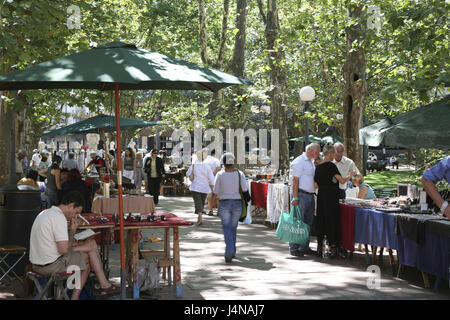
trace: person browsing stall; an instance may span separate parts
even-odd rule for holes
[[[296,159],[291,167],[292,171],[292,194],[293,196],[291,204],[295,206],[299,206],[302,217],[302,221],[306,223],[309,227],[311,229],[315,207],[314,194],[315,196],[314,175],[315,171],[314,160],[320,155],[320,146],[316,143],[312,143],[306,146],[306,152],[303,153],[297,161]],[[290,255],[302,257],[305,253],[309,254],[313,253],[309,246],[309,239],[306,244],[302,245],[294,243],[289,243]]]
[[[344,156],[345,149],[343,144],[339,142],[334,144],[335,151],[336,150],[335,154],[335,158],[333,162],[336,166],[338,168],[339,172],[342,177],[347,177],[351,171],[358,173],[360,173],[353,160],[349,158]],[[343,184],[344,183],[339,183],[339,199],[345,199],[346,195],[345,191],[347,188],[347,183]]]
[[[120,293],[120,288],[116,287],[109,283],[104,273],[97,245],[94,239],[90,238],[80,242],[75,242],[74,235],[78,227],[77,217],[83,210],[83,200],[78,193],[71,193],[64,197],[60,204],[52,207],[41,212],[34,221],[31,229],[30,242],[30,261],[34,271],[44,276],[48,276],[58,272],[67,272],[68,267],[74,265],[79,267],[81,271],[80,280],[80,287],[73,290],[71,300],[78,300],[81,291],[89,275],[91,269],[95,272],[101,288],[101,295]],[[68,220],[70,224],[70,230],[68,230]]]
[[[445,179],[448,185],[450,182],[450,156],[447,156],[432,167],[424,172],[423,176],[421,180],[422,183],[426,192],[440,209],[441,213],[450,220],[450,207],[447,200],[442,197],[435,183]]]
[[[341,226],[340,219],[339,196],[339,183],[344,184],[351,179],[353,172],[349,172],[347,177],[342,177],[337,167],[333,162],[336,151],[335,146],[328,144],[323,147],[324,161],[319,164],[316,168],[314,178],[315,185],[318,189],[317,204],[317,216],[318,234],[317,238],[318,248],[317,255],[322,257],[322,247],[325,234],[330,244],[331,250],[331,258],[338,257],[338,251],[341,240]]]
[[[39,175],[47,178],[46,189],[47,203],[48,209],[53,205],[58,205],[58,199],[59,193],[62,188],[61,175],[61,171],[60,167],[62,160],[60,156],[54,154],[53,159],[51,166],[46,169],[39,171]]]

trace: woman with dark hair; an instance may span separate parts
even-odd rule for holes
[[[39,175],[47,178],[46,190],[46,194],[48,198],[47,208],[49,208],[54,205],[59,205],[58,196],[58,191],[61,190],[61,171],[60,166],[62,161],[61,157],[55,154],[53,157],[53,161],[50,167],[46,169],[39,171]]]
[[[236,237],[238,224],[242,211],[242,201],[240,192],[240,188],[244,192],[248,190],[247,182],[246,182],[244,174],[234,168],[235,156],[230,153],[226,153],[221,157],[221,162],[225,168],[218,172],[215,178],[212,198],[213,204],[215,201],[217,196],[219,196],[218,214],[222,222],[222,226],[226,248],[225,249],[225,261],[230,264],[236,253]]]
[[[334,145],[326,144],[323,149],[324,161],[317,165],[314,176],[315,186],[318,190],[317,203],[317,213],[318,237],[317,235],[318,247],[317,254],[320,258],[323,253],[323,240],[326,235],[331,248],[331,258],[337,257],[341,239],[340,209],[339,208],[339,183],[344,184],[348,182],[353,174],[352,171],[346,179],[341,176],[337,167],[333,162],[336,151]]]
[[[48,155],[44,153],[40,156],[42,156],[41,161],[38,166],[38,172],[40,171],[48,168],[47,159],[48,161]],[[41,182],[45,182],[45,177],[38,175],[38,180]]]
[[[90,197],[91,199],[90,191],[82,179],[81,174],[78,169],[71,169],[68,174],[67,181],[62,184],[62,193],[63,197],[74,191],[78,191],[83,198],[84,202],[84,206],[85,212],[90,212],[91,204]]]

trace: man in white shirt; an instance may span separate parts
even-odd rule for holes
[[[334,144],[335,150],[336,148],[335,159],[333,162],[337,167],[342,177],[347,177],[352,171],[355,172],[355,175],[360,173],[353,160],[344,156],[345,149],[343,143],[338,142]],[[340,199],[346,199],[346,194],[345,190],[347,189],[347,184],[341,184],[340,182],[339,187],[340,195]]]
[[[65,196],[62,200],[59,206],[54,206],[41,212],[36,218],[32,226],[30,240],[30,260],[33,270],[41,275],[48,276],[54,273],[63,272],[68,272],[68,267],[73,266],[78,266],[81,272],[80,275],[79,287],[74,289],[72,295],[72,300],[78,300],[81,291],[89,275],[91,268],[94,270],[101,287],[101,295],[115,294],[120,292],[120,288],[111,285],[105,276],[97,245],[93,238],[89,238],[83,241],[75,242],[74,235],[78,227],[77,215],[81,213],[83,208],[83,199],[79,193],[73,192]],[[68,230],[68,220],[70,223],[70,233]]]
[[[320,154],[320,146],[315,143],[311,143],[306,147],[306,151],[299,158],[294,160],[292,166],[292,194],[293,196],[291,204],[294,206],[299,206],[302,217],[302,221],[306,223],[311,229],[315,208],[315,201],[314,196],[315,194],[314,179],[315,170],[314,161]],[[290,255],[302,257],[305,254],[313,254],[313,251],[309,247],[309,240],[305,245],[301,245],[294,243],[289,243]]]
[[[205,163],[209,165],[214,176],[216,176],[217,172],[220,171],[221,167],[220,162],[215,156],[215,151],[214,148],[211,152],[211,155],[208,155],[204,162]],[[213,217],[213,210],[216,206],[217,207],[216,203],[213,203],[212,198],[212,192],[208,193],[207,198],[209,209],[208,215]],[[212,190],[212,185],[211,188]]]
[[[38,171],[39,165],[41,161],[41,156],[38,149],[34,149],[33,152],[33,154],[30,166],[32,170]]]

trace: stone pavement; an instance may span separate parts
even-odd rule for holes
[[[440,290],[436,292],[431,289],[425,289],[420,272],[411,268],[405,268],[401,278],[393,278],[387,254],[384,255],[381,267],[381,281],[379,289],[369,289],[366,283],[373,284],[362,253],[356,251],[352,259],[324,260],[311,256],[301,258],[290,256],[287,244],[279,241],[274,230],[260,224],[245,225],[239,222],[237,240],[237,255],[231,264],[224,263],[224,243],[220,219],[216,216],[204,216],[202,226],[180,227],[181,274],[183,287],[182,298],[177,298],[174,286],[165,286],[162,281],[159,289],[151,295],[142,294],[140,300],[280,300],[303,299],[313,300],[336,299],[366,300],[429,299],[450,300],[449,284],[445,282],[441,284]],[[195,223],[198,216],[193,213],[194,209],[192,197],[161,197],[157,212],[172,212],[185,219]],[[110,250],[110,278],[113,283],[120,285],[120,251],[117,243],[114,250]],[[22,288],[19,282],[8,285],[0,285],[0,300],[27,299],[31,298],[21,296]],[[162,238],[164,233],[156,229],[143,231],[144,239],[154,237]],[[162,249],[162,242],[147,242],[144,243],[144,249]],[[311,244],[312,249],[316,249],[315,238]],[[113,296],[108,300],[118,300],[120,296]]]
[[[239,222],[237,240],[237,255],[231,264],[224,263],[224,243],[220,219],[216,216],[203,215],[203,226],[180,227],[181,272],[183,288],[183,298],[177,298],[174,287],[162,285],[151,297],[143,295],[140,299],[177,300],[273,300],[304,299],[356,299],[371,300],[394,299],[450,299],[449,283],[442,283],[439,292],[424,288],[420,271],[407,267],[400,278],[393,277],[387,254],[384,255],[381,267],[382,274],[379,289],[369,289],[367,284],[373,285],[362,253],[356,251],[352,259],[322,260],[312,256],[306,256],[301,258],[290,256],[287,244],[279,241],[274,231],[261,224],[247,225]],[[193,213],[194,207],[192,199],[187,197],[161,197],[157,212],[172,212],[185,219],[195,223],[198,216]],[[110,252],[111,258],[111,277],[115,283],[120,284],[120,264],[119,249],[116,244],[116,249]],[[143,232],[144,237],[164,237],[162,232],[147,229]],[[162,242],[144,242],[144,249],[162,249]],[[316,240],[311,243],[312,249],[316,250]]]

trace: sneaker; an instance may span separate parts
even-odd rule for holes
[[[227,263],[231,263],[232,261],[232,257],[230,256],[226,257],[225,258],[225,262]]]
[[[210,210],[207,215],[209,216],[213,216],[214,215],[212,210]]]

